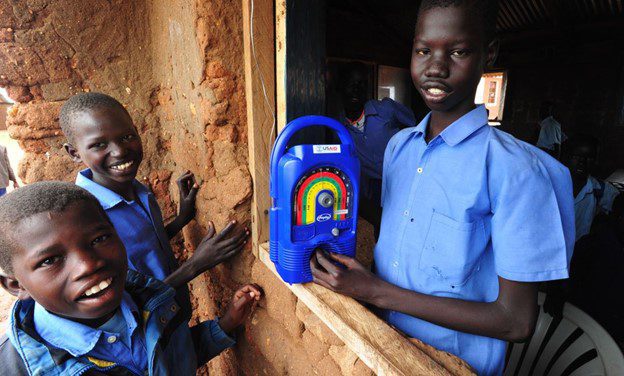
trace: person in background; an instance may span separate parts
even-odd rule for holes
[[[561,144],[565,141],[566,137],[562,130],[561,124],[554,118],[554,102],[546,101],[541,104],[539,113],[540,119],[539,128],[539,134],[536,146],[546,151],[555,158],[559,159],[561,151]]]
[[[14,189],[20,188],[16,177],[11,167],[9,159],[7,150],[4,146],[0,145],[0,196],[6,194],[6,189],[12,180]]]
[[[595,217],[600,214],[608,214],[611,210],[614,199],[618,196],[619,192],[614,186],[607,182],[597,179],[591,175],[595,166],[598,155],[599,147],[599,141],[591,135],[579,134],[574,136],[567,141],[564,148],[564,161],[571,173],[573,185],[576,237],[577,242],[582,237],[589,234],[593,222]]]
[[[578,241],[572,258],[567,300],[583,310],[591,316],[603,326],[622,348],[624,344],[624,302],[620,299],[613,299],[613,291],[622,291],[624,284],[624,197],[620,196],[614,200],[611,213],[605,216],[605,220],[594,226],[589,234]]]
[[[413,112],[401,104],[389,98],[385,98],[381,100],[369,99],[367,90],[369,86],[368,69],[363,63],[351,63],[344,66],[340,73],[340,86],[342,109],[339,120],[345,125],[353,138],[361,167],[360,182],[359,214],[374,226],[376,239],[378,237],[381,218],[381,184],[383,161],[385,149],[391,137],[404,128],[416,125]]]

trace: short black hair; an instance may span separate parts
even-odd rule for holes
[[[97,92],[87,92],[77,94],[69,98],[63,105],[60,111],[59,120],[61,129],[65,135],[69,142],[73,142],[74,130],[75,125],[73,121],[74,116],[79,113],[101,108],[112,109],[119,109],[129,115],[124,106],[114,98],[106,94]]]
[[[345,63],[340,65],[338,70],[338,74],[339,78],[338,83],[343,89],[351,74],[355,72],[359,73],[367,80],[369,79],[369,75],[371,67],[362,62],[356,61]]]
[[[21,221],[34,215],[45,212],[62,212],[74,203],[92,203],[100,210],[104,218],[108,218],[96,197],[84,189],[72,183],[56,181],[46,181],[33,183],[20,188],[0,198],[0,264],[1,272],[13,274],[12,259],[15,248],[13,233],[15,226]]]
[[[419,15],[424,11],[435,8],[458,7],[462,6],[467,8],[470,14],[476,18],[477,22],[483,26],[484,39],[486,44],[490,43],[496,36],[496,27],[499,5],[499,0],[423,0],[420,5],[419,10]]]

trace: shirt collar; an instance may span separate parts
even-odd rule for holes
[[[88,167],[87,169],[80,171],[77,175],[75,184],[85,189],[94,195],[98,200],[104,209],[104,211],[122,202],[128,202],[122,196],[111,190],[93,181],[93,173]],[[133,186],[138,197],[144,194],[149,194],[149,191],[135,179],[133,182]]]
[[[600,184],[591,176],[589,176],[586,183],[576,196],[574,200],[575,204],[580,202],[587,196],[593,194],[594,190],[599,187]]]
[[[487,117],[487,113],[483,104],[476,107],[476,108],[465,114],[454,122],[441,132],[439,136],[450,146],[454,146],[460,143],[476,131],[484,126],[488,124]],[[414,134],[418,133],[424,135],[427,129],[431,115],[430,111],[416,127],[412,128],[410,132]]]
[[[54,347],[62,349],[68,352],[75,357],[83,356],[93,350],[101,336],[104,332],[99,329],[90,327],[68,319],[61,317],[49,312],[37,303],[35,303],[34,314],[34,323],[36,332],[47,342]],[[127,326],[129,335],[131,335],[138,325],[133,312],[138,315],[138,308],[129,295],[124,291],[121,302],[120,308]]]

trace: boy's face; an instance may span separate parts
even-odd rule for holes
[[[462,6],[450,6],[448,7],[437,7],[421,12],[417,21],[415,32],[411,66],[411,74],[413,82],[426,104],[433,111],[455,113],[461,116],[473,108],[475,92],[486,64],[492,64],[496,56],[497,46],[493,41],[486,48],[482,27]]]
[[[13,233],[17,248],[13,255],[14,281],[15,288],[12,292],[22,299],[32,298],[50,312],[92,326],[97,326],[105,322],[120,304],[127,271],[127,263],[125,249],[112,226],[101,211],[92,203],[76,202],[60,213],[43,212],[18,222]]]
[[[361,72],[355,70],[350,72],[344,82],[343,93],[343,103],[346,108],[356,108],[358,109],[363,107],[366,101],[366,93],[368,84],[367,79]]]
[[[573,177],[584,179],[588,178],[591,173],[595,163],[597,155],[597,150],[592,146],[588,144],[581,144],[574,147],[570,152],[567,164]]]
[[[81,112],[74,115],[73,121],[74,130],[73,145],[66,144],[66,150],[75,161],[83,163],[92,170],[95,181],[107,187],[112,187],[132,182],[136,176],[143,154],[141,140],[130,118],[126,112],[120,109],[110,108],[97,108],[92,110]]]

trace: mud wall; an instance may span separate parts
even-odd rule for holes
[[[174,216],[178,200],[175,178],[188,169],[193,171],[202,184],[197,199],[197,216],[173,242],[178,258],[185,260],[199,242],[210,220],[220,229],[231,218],[248,223],[252,184],[247,165],[247,129],[244,90],[241,1],[163,0],[142,1],[102,0],[79,1],[63,0],[0,0],[0,86],[7,88],[11,98],[18,102],[10,111],[7,123],[10,134],[26,152],[18,173],[25,183],[51,179],[72,180],[82,167],[73,163],[62,151],[63,138],[58,123],[58,112],[64,100],[79,91],[101,91],[116,97],[127,107],[143,140],[145,154],[138,178],[153,190],[159,201],[166,221]],[[238,334],[238,346],[209,363],[208,370],[212,375],[314,375],[368,375],[370,371],[325,325],[290,293],[287,288],[246,249],[237,258],[206,273],[191,283],[196,320],[209,319],[223,312],[233,291],[242,284],[253,281],[265,288],[266,296]]]

